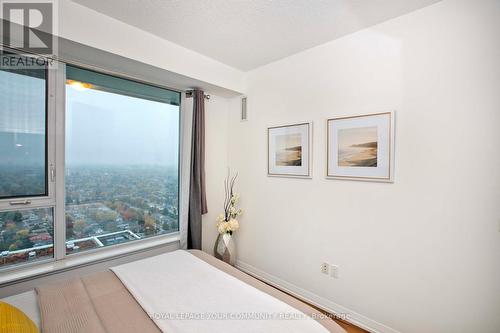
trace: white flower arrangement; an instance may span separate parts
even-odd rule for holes
[[[241,208],[237,208],[240,196],[234,193],[233,192],[234,185],[238,174],[231,178],[228,176],[224,182],[226,195],[224,203],[224,213],[221,213],[217,218],[217,229],[220,234],[226,234],[233,235],[231,234],[239,229],[239,223],[236,218],[243,214],[243,210]]]

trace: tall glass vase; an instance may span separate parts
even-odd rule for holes
[[[233,236],[228,233],[219,234],[216,240],[214,247],[214,256],[219,259],[225,262],[234,266],[236,262],[236,249]]]

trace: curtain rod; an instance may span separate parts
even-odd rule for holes
[[[192,98],[193,96],[193,90],[189,90],[191,91],[186,91],[186,98]],[[208,94],[204,94],[204,98],[208,100],[210,100],[210,97],[212,97]]]

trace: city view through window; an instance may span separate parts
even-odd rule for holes
[[[47,188],[46,175],[47,170],[46,159],[46,73],[44,69],[34,69],[32,70],[0,70],[0,199],[15,200],[24,200],[23,198],[47,195]],[[48,208],[0,211],[0,267],[53,257],[53,208]]]
[[[151,98],[147,98],[149,86],[135,83],[142,91],[135,95],[129,86],[122,92],[119,84],[115,87],[110,87],[113,83],[127,80],[112,78],[105,82],[108,86],[82,84],[68,77],[66,88],[65,132],[65,199],[66,253],[71,254],[179,231],[179,133],[180,107],[174,103],[165,102],[159,97],[163,89],[152,87]],[[0,119],[4,120],[0,128],[0,170],[0,197],[11,198],[38,196],[45,192],[47,163],[45,159],[45,78],[36,78],[0,71],[1,86],[23,85],[27,88],[19,91],[35,91],[18,97],[12,90],[9,97],[0,101]],[[54,257],[55,207],[60,202],[41,208],[3,209],[0,213],[0,268]]]
[[[0,268],[4,266],[29,262],[53,257],[53,238],[54,232],[53,225],[53,212],[51,208],[41,208],[39,209],[21,210],[5,212],[0,212]]]
[[[69,82],[66,91],[66,170],[65,174],[66,202],[66,248],[68,253],[112,245],[172,232],[178,231],[178,171],[179,149],[179,106],[95,89],[82,89],[80,85]]]

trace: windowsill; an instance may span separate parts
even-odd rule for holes
[[[117,245],[101,249],[87,253],[84,252],[67,256],[63,259],[55,261],[45,261],[25,267],[15,268],[2,273],[0,279],[0,287],[36,277],[53,274],[59,272],[109,260],[139,252],[160,246],[174,243],[180,241],[180,235],[178,231],[174,233],[134,242]]]

